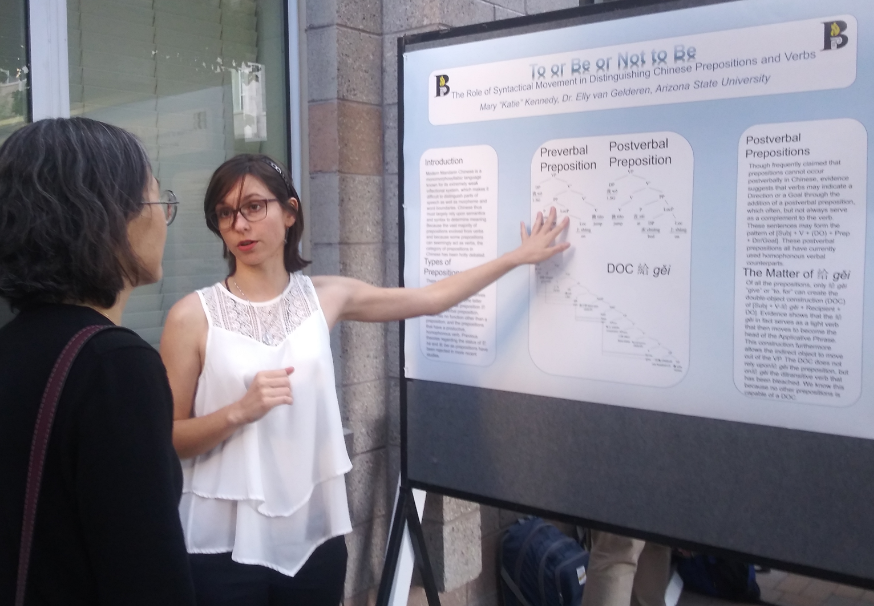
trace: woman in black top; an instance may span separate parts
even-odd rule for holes
[[[39,121],[16,132],[0,147],[0,295],[21,313],[0,331],[0,604],[12,604],[15,593],[27,467],[38,406],[53,365],[70,338],[84,326],[120,323],[122,311],[133,287],[158,281],[167,227],[175,214],[175,199],[169,191],[162,197],[142,145],[127,131],[91,120],[76,118]],[[193,605],[194,601],[189,567],[177,510],[182,484],[180,466],[172,445],[172,397],[159,354],[132,332],[115,330],[101,332],[85,345],[73,366],[59,403],[47,451],[36,518],[26,595],[28,604]]]

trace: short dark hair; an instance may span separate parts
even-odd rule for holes
[[[86,118],[60,118],[37,121],[16,131],[0,147],[0,294],[16,310],[36,303],[88,303],[111,308],[127,281],[135,286],[148,275],[132,248],[128,238],[127,225],[143,208],[143,194],[151,175],[151,168],[145,148],[135,136],[121,128]]]
[[[211,178],[205,194],[204,209],[207,227],[221,238],[215,211],[216,207],[221,204],[234,187],[246,176],[252,176],[260,180],[278,201],[282,208],[295,215],[295,223],[289,228],[284,249],[284,263],[286,271],[295,272],[309,265],[310,261],[303,259],[299,251],[299,244],[303,234],[304,220],[301,201],[288,172],[280,163],[266,155],[260,154],[240,154],[228,160],[216,169]],[[223,251],[224,258],[228,261],[230,275],[236,272],[236,260],[225,244]],[[296,208],[287,201],[291,198],[296,199],[298,203]]]

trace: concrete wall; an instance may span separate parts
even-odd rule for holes
[[[310,227],[314,274],[338,274],[351,276],[376,285],[397,286],[398,275],[396,38],[405,34],[485,22],[577,6],[579,0],[304,0],[306,4],[306,83],[308,94],[309,201],[304,201]],[[399,469],[399,326],[348,322],[331,336],[343,419],[351,433],[348,442],[354,468],[348,477],[348,490],[354,531],[346,538],[350,555],[345,592],[347,604],[372,604],[378,585]],[[427,499],[424,526],[443,604],[497,604],[495,556],[501,529],[517,518],[514,514],[434,495]],[[425,604],[424,591],[414,586],[410,604]]]

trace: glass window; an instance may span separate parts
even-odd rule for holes
[[[0,145],[15,130],[26,124],[28,117],[28,66],[25,21],[25,2],[21,0],[0,0]]]
[[[162,188],[174,190],[180,201],[178,217],[169,229],[164,259],[164,278],[160,283],[136,289],[126,308],[123,323],[157,346],[166,312],[183,295],[224,278],[228,274],[221,243],[205,226],[202,207],[204,191],[212,173],[220,163],[238,153],[267,153],[288,164],[287,84],[284,0],[67,0],[68,16],[71,114],[112,123],[134,132],[145,143]]]
[[[27,55],[25,10],[26,6],[24,0],[0,0],[0,145],[4,142],[12,132],[27,123],[29,111],[28,59]],[[0,327],[13,317],[7,305],[0,298]]]

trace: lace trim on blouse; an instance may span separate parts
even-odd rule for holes
[[[250,338],[269,346],[275,346],[280,344],[319,308],[316,295],[310,279],[296,273],[291,275],[288,287],[281,295],[272,301],[252,303],[239,299],[228,292],[222,283],[218,283],[201,291],[212,325]]]

